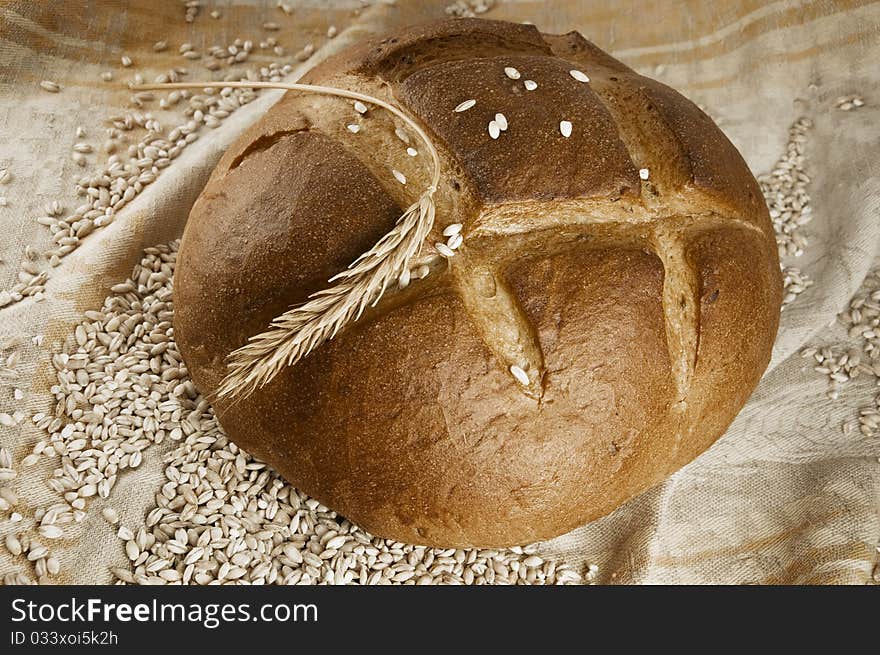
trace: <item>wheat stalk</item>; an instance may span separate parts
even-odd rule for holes
[[[433,225],[435,214],[433,196],[439,183],[440,169],[439,154],[424,130],[402,110],[378,98],[345,89],[315,85],[259,82],[211,82],[207,83],[176,83],[145,85],[141,89],[230,87],[249,88],[272,88],[319,93],[363,101],[384,108],[405,122],[425,144],[432,158],[433,172],[431,184],[397,221],[394,228],[346,269],[329,280],[330,287],[312,294],[304,304],[293,307],[273,320],[268,330],[250,338],[248,343],[234,351],[227,358],[227,374],[216,391],[218,397],[246,397],[269,382],[286,366],[292,366],[324,342],[331,339],[350,322],[358,320],[368,305],[376,306],[391,282],[396,281],[409,266],[411,259],[418,254]]]

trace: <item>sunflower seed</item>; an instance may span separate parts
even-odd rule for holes
[[[52,81],[48,80],[44,80],[40,82],[41,88],[46,91],[53,93],[58,93],[60,90],[60,86],[56,83]]]
[[[538,88],[538,84],[535,81],[531,80],[525,80],[523,84],[524,84],[525,89],[528,91],[532,91]]]
[[[520,79],[521,75],[517,69],[513,67],[504,67],[504,73],[509,79],[516,80]]]
[[[396,180],[400,183],[406,186],[407,180],[403,173],[395,169],[392,169],[392,173]]]
[[[472,99],[469,99],[462,102],[454,108],[454,112],[460,113],[466,111],[470,109],[476,105],[476,100]]]
[[[580,82],[586,83],[590,82],[590,78],[586,74],[581,71],[576,69],[573,69],[569,71],[571,77]]]
[[[354,102],[354,108],[357,113],[361,114],[365,114],[368,110],[367,106],[362,102],[358,100]]]

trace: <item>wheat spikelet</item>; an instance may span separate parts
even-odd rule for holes
[[[210,83],[179,83],[144,85],[142,89],[194,88],[215,87],[274,88],[312,92],[354,99],[380,106],[402,119],[424,142],[432,158],[433,170],[432,182],[416,202],[409,207],[397,221],[394,228],[346,269],[329,280],[332,286],[312,294],[304,304],[292,308],[272,321],[268,330],[250,338],[248,343],[234,351],[227,358],[227,374],[216,391],[217,397],[244,398],[271,381],[284,367],[293,365],[336,334],[350,322],[358,320],[368,305],[376,306],[389,284],[399,279],[421,247],[433,225],[435,214],[434,194],[439,182],[440,169],[439,154],[427,135],[415,121],[397,107],[380,99],[344,89],[314,85],[250,82],[214,82]]]
[[[332,338],[347,324],[358,319],[369,304],[375,305],[382,296],[389,283],[396,281],[419,251],[433,224],[435,209],[432,194],[426,191],[399,219],[394,229],[345,271],[330,280],[338,282],[327,289],[316,292],[302,305],[291,309],[273,320],[268,330],[251,338],[248,343],[228,356],[228,373],[217,391],[218,396],[247,396],[274,378],[283,367],[293,365],[322,343]]]

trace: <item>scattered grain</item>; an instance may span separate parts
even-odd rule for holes
[[[790,304],[795,301],[800,294],[813,285],[813,281],[798,268],[789,266],[782,266],[783,284],[783,297],[782,308],[783,310]]]
[[[510,372],[519,383],[524,386],[528,386],[530,383],[530,379],[527,373],[520,367],[516,365],[512,365],[508,368]]]
[[[439,242],[434,244],[437,251],[440,255],[446,258],[450,258],[454,256],[455,252],[444,243]]]
[[[39,526],[38,530],[41,536],[48,539],[57,539],[63,537],[63,530],[58,526],[49,524],[51,525],[43,525]]]
[[[835,107],[843,111],[850,111],[854,109],[858,109],[866,104],[862,96],[855,94],[846,95],[838,97],[834,102]]]
[[[7,549],[11,555],[16,556],[20,555],[23,551],[22,545],[18,537],[11,533],[6,536],[5,541],[5,545]]]
[[[40,545],[32,543],[30,548],[27,554],[27,559],[33,562],[44,558],[49,555],[49,551],[47,547]]]
[[[803,229],[812,219],[811,202],[807,189],[810,178],[805,170],[804,149],[808,134],[813,122],[806,118],[799,118],[791,125],[785,154],[778,160],[774,168],[770,173],[758,176],[759,185],[767,203],[774,228],[780,257],[792,256],[797,257],[802,255],[807,244],[807,240]]]
[[[495,4],[495,0],[457,0],[452,4],[447,6],[445,9],[446,14],[459,18],[473,18],[490,10]],[[395,4],[395,0],[385,0],[385,4]]]

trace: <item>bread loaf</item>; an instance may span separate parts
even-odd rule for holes
[[[603,515],[660,481],[710,446],[728,427],[766,368],[778,325],[781,281],[774,234],[759,188],[739,153],[705,114],[673,89],[640,76],[577,34],[547,35],[528,25],[464,19],[430,23],[352,48],[312,70],[303,81],[363,92],[396,103],[428,132],[443,161],[435,223],[409,286],[389,290],[375,308],[249,397],[214,403],[221,423],[232,440],[262,458],[305,492],[378,535],[412,543],[442,546],[503,546],[550,538]],[[187,366],[201,392],[214,393],[226,373],[225,358],[294,304],[301,303],[380,239],[430,182],[430,167],[420,145],[390,113],[326,96],[289,92],[227,151],[192,210],[184,235],[175,277],[175,334]],[[437,254],[444,227],[460,223],[463,241],[451,258]]]

